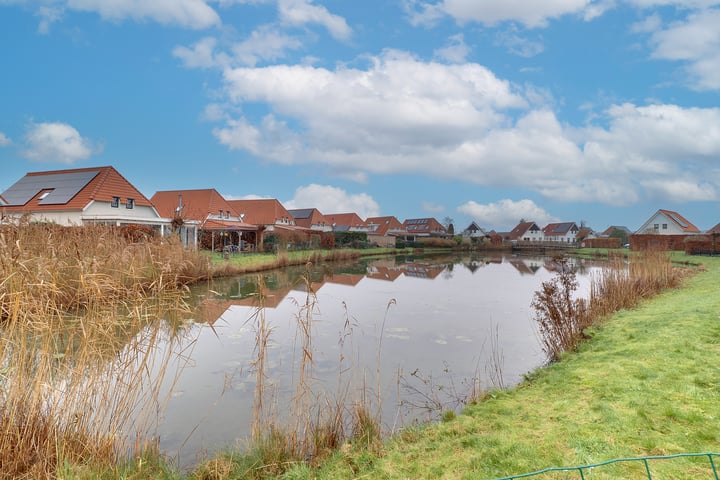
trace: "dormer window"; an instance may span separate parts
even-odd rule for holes
[[[111,206],[113,208],[119,208],[120,201],[120,197],[118,196],[114,196],[112,197]]]
[[[223,210],[221,209],[220,208],[218,216],[221,218],[222,218],[223,214]]]
[[[229,219],[229,213],[230,213],[229,211],[225,211],[225,219]]]
[[[134,199],[132,198],[127,198],[126,208],[129,209],[133,209],[134,207]]]

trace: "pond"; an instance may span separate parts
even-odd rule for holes
[[[285,422],[301,382],[312,391],[313,403],[329,406],[360,399],[381,413],[383,430],[391,432],[415,422],[433,420],[444,411],[458,408],[474,390],[512,386],[546,361],[530,306],[535,290],[552,277],[557,266],[550,257],[499,255],[491,256],[392,257],[306,268],[298,267],[216,280],[193,288],[191,301],[196,313],[188,332],[184,362],[173,384],[158,430],[161,450],[182,465],[192,465],[221,448],[234,447],[249,437],[256,391],[256,361],[260,352],[264,353],[264,413]],[[580,296],[587,291],[595,265],[571,258],[578,274]],[[258,349],[258,323],[262,319],[267,327],[266,348]],[[309,338],[305,338],[297,326],[300,320],[309,322]],[[256,295],[259,282],[265,285],[263,296]]]

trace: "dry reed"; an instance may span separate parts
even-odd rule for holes
[[[353,398],[351,382],[343,380],[343,373],[353,368],[345,364],[347,358],[343,352],[344,343],[352,339],[352,325],[347,313],[339,337],[338,379],[337,390],[334,396],[328,392],[318,390],[312,371],[314,363],[313,329],[314,317],[318,312],[317,300],[311,281],[311,263],[307,262],[305,274],[299,279],[306,293],[304,302],[297,304],[298,311],[295,317],[295,342],[291,391],[293,395],[289,407],[280,409],[271,402],[274,393],[266,380],[267,349],[273,327],[266,323],[264,312],[264,285],[260,277],[255,314],[251,318],[255,331],[255,349],[253,367],[256,377],[252,431],[252,442],[249,454],[254,460],[246,473],[247,478],[266,478],[282,474],[289,466],[299,462],[313,462],[338,449],[346,442],[353,441],[368,445],[377,443],[381,437],[380,420],[369,408],[363,383],[360,398]]]
[[[534,309],[544,350],[550,362],[557,360],[564,351],[573,350],[586,336],[586,329],[598,323],[614,312],[636,306],[639,302],[664,290],[678,286],[687,271],[673,266],[668,252],[657,250],[645,250],[626,259],[623,255],[611,256],[609,267],[603,269],[601,274],[592,279],[589,298],[575,298],[578,285],[574,270],[565,258],[555,259],[559,267],[556,277],[547,282],[543,282],[540,290],[536,292],[531,305]]]
[[[183,353],[182,329],[168,320],[187,310],[179,286],[192,277],[193,263],[170,239],[134,243],[115,229],[103,227],[64,228],[51,225],[22,225],[0,227],[0,312],[0,478],[55,478],[59,465],[85,464],[114,465],[120,456],[154,446],[152,436],[158,420],[158,414],[169,394],[163,380],[174,361],[181,369]]]

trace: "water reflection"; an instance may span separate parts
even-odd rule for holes
[[[299,267],[217,280],[193,289],[197,335],[191,366],[183,371],[169,403],[160,429],[162,449],[171,455],[178,455],[181,464],[194,463],[198,454],[210,453],[249,436],[255,379],[251,366],[256,354],[255,333],[252,319],[258,310],[258,284],[264,284],[263,312],[271,329],[266,369],[272,404],[280,418],[293,395],[298,362],[296,321],[307,302],[308,285],[315,296],[312,310],[313,385],[320,400],[322,390],[337,396],[340,391],[371,398],[382,412],[384,427],[389,430],[432,417],[439,410],[451,408],[472,389],[515,384],[529,371],[545,362],[530,310],[531,298],[542,282],[550,279],[559,266],[552,258],[509,256],[474,257],[448,256],[428,258],[402,256],[308,269]],[[587,288],[592,265],[573,259],[582,290]]]

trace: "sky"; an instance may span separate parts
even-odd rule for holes
[[[636,230],[659,209],[676,210],[704,231],[720,223],[720,0],[175,0],[0,0],[0,193],[29,172],[111,165],[149,198],[155,191],[214,188],[228,199],[277,198],[288,208],[317,208],[323,213],[357,212],[361,217],[393,215],[400,220],[422,217],[451,218],[457,231],[475,220],[481,227],[505,232],[522,220],[546,223],[573,221],[601,231],[613,224]]]

